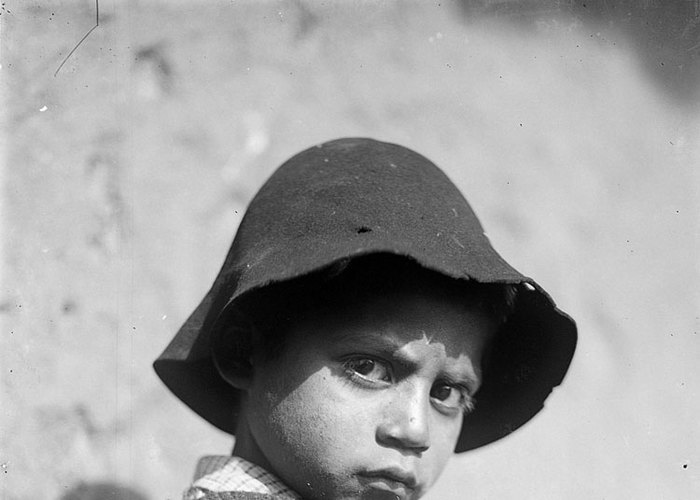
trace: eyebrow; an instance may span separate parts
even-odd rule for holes
[[[335,335],[335,341],[338,343],[362,343],[381,350],[391,352],[399,350],[406,344],[391,336],[381,333],[359,332],[353,331],[348,331],[336,334]]]
[[[401,349],[405,344],[392,336],[382,333],[360,332],[349,331],[338,334],[332,342],[336,344],[353,344],[353,346],[359,344],[363,347],[380,352],[386,357],[396,362],[407,369],[414,369],[419,365],[416,360],[402,352]],[[479,376],[469,371],[460,369],[452,370],[448,368],[441,370],[441,375],[447,382],[466,386],[472,394],[479,388],[480,384]]]

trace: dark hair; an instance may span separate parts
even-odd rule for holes
[[[224,312],[217,322],[211,346],[212,354],[220,371],[236,370],[247,363],[255,348],[269,359],[275,359],[284,351],[287,333],[292,326],[311,316],[336,309],[361,300],[369,295],[403,289],[429,289],[439,293],[463,296],[485,312],[498,324],[504,323],[514,308],[516,286],[504,284],[486,284],[473,281],[453,279],[427,269],[406,258],[388,254],[376,254],[342,261],[320,271],[298,279],[272,285],[249,293],[240,299],[235,309]]]

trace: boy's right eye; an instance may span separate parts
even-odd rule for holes
[[[373,382],[390,382],[391,378],[388,367],[384,362],[369,358],[353,358],[344,362],[344,368],[348,374],[354,377],[360,377],[365,380]]]

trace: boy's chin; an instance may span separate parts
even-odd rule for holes
[[[401,483],[386,479],[371,478],[373,480],[362,480],[359,486],[342,491],[337,491],[326,493],[316,496],[311,492],[307,493],[303,498],[318,499],[351,500],[416,500],[424,494],[415,488],[411,488]]]
[[[362,491],[360,498],[364,500],[417,500],[420,496],[415,489],[410,488],[402,484],[391,481],[376,480],[366,486],[368,487]]]

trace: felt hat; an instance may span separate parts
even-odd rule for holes
[[[212,425],[234,435],[241,393],[223,380],[216,368],[211,353],[211,338],[218,319],[244,296],[266,287],[304,277],[349,259],[376,254],[390,254],[410,260],[427,269],[454,279],[512,285],[517,291],[514,309],[497,337],[489,367],[477,397],[477,408],[465,418],[455,452],[462,452],[491,443],[523,425],[539,411],[554,387],[560,384],[568,368],[575,349],[577,334],[574,321],[559,309],[539,285],[510,266],[493,249],[471,207],[450,179],[428,159],[405,147],[363,138],[344,138],[314,146],[290,158],[266,182],[249,205],[223,265],[208,293],[154,364],[157,374],[175,395]]]

